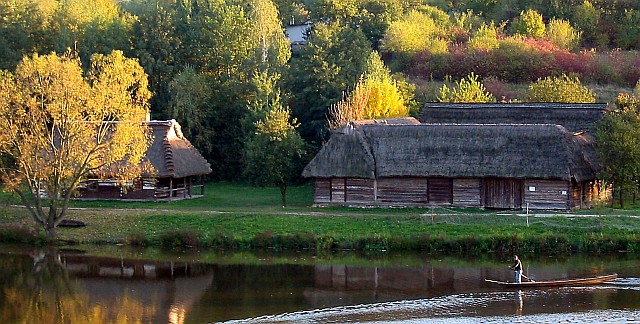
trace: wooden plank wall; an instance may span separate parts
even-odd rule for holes
[[[440,178],[435,178],[431,179],[428,179],[428,203],[432,205],[451,205],[453,202],[453,179],[447,178],[442,179]]]
[[[375,181],[372,179],[360,179],[348,178],[346,180],[347,186],[346,201],[348,204],[363,205],[371,205],[375,203]]]
[[[426,205],[428,202],[428,182],[427,178],[379,178],[377,184],[378,203],[386,205],[401,206],[405,206]]]
[[[482,207],[481,192],[481,183],[480,179],[453,179],[453,206],[460,207]]]
[[[331,202],[331,180],[326,178],[316,178],[314,182],[314,204],[325,204]]]
[[[527,207],[528,202],[528,209],[555,209],[566,210],[570,208],[570,200],[572,195],[569,182],[561,180],[526,180],[524,188],[524,203],[523,208]],[[529,190],[535,188],[535,191]]]

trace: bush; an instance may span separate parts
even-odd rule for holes
[[[472,103],[493,102],[497,101],[494,96],[487,92],[483,84],[478,81],[478,76],[472,72],[468,77],[457,82],[456,83],[456,87],[449,89],[446,84],[441,87],[438,99],[441,102],[461,102]]]
[[[575,49],[579,46],[580,40],[580,32],[576,31],[567,20],[559,19],[551,19],[548,24],[546,28],[546,38],[561,49],[567,50],[571,50]]]
[[[4,225],[0,227],[0,242],[15,243],[44,244],[47,240],[46,236],[42,233],[32,227],[28,227],[23,225]]]
[[[544,36],[546,27],[545,26],[542,15],[535,10],[529,9],[521,12],[519,17],[515,18],[511,26],[511,30],[513,34],[531,37],[536,38],[541,38]]]
[[[173,248],[182,247],[195,248],[199,247],[200,243],[196,229],[182,228],[184,229],[173,229],[162,232],[159,236],[160,241],[162,246],[166,248]]]
[[[570,77],[564,74],[559,77],[548,77],[537,81],[530,85],[528,99],[531,102],[553,102],[576,103],[591,103],[595,102],[595,96],[587,87],[583,86],[577,77]]]

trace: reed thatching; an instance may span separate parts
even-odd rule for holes
[[[147,122],[152,129],[153,141],[147,151],[147,158],[156,170],[155,178],[180,178],[197,175],[205,175],[211,173],[210,165],[202,155],[192,145],[182,134],[180,125],[174,120],[167,121],[153,121]]]
[[[593,143],[588,136],[574,134],[562,126],[539,124],[431,124],[409,125],[366,124],[340,128],[304,170],[303,176],[320,178],[339,177],[369,178],[392,177],[498,178],[533,179],[556,179],[581,181],[595,179],[598,164],[595,156]]]
[[[578,104],[558,103],[482,103],[475,104],[470,103],[429,103],[424,106],[419,120],[423,123],[447,123],[470,124],[546,124],[561,125],[571,132],[576,132],[588,130],[592,130],[594,123],[602,117],[606,107],[606,103],[582,103]]]

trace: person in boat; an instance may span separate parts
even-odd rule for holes
[[[514,255],[513,258],[513,262],[514,262],[509,268],[515,271],[515,282],[517,283],[521,283],[522,273],[522,263],[520,259],[519,259],[517,255]]]

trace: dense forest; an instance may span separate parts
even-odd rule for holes
[[[450,88],[439,88],[444,84],[461,87],[479,83],[488,100],[507,101],[532,100],[524,87],[552,76],[565,81],[627,89],[633,89],[640,76],[640,2],[633,0],[526,0],[301,0],[0,0],[0,69],[13,72],[25,56],[72,53],[78,56],[88,72],[91,55],[122,51],[126,57],[137,59],[147,75],[151,92],[151,114],[153,119],[177,119],[187,137],[212,164],[212,180],[260,179],[266,170],[252,162],[268,160],[260,151],[268,139],[296,132],[302,137],[279,148],[273,153],[293,162],[289,169],[299,170],[327,139],[331,125],[350,118],[371,118],[417,114],[424,101],[449,101]],[[289,24],[306,24],[310,27],[306,44],[293,51],[284,31]],[[259,133],[270,135],[260,138]]]

